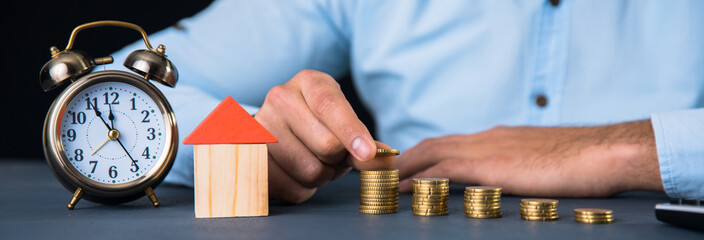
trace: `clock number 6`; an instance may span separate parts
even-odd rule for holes
[[[109,176],[112,178],[116,178],[118,174],[117,169],[116,171],[116,166],[111,166],[109,169]]]

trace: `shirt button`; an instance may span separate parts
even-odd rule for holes
[[[541,94],[536,97],[536,104],[540,107],[545,107],[547,105],[548,101],[547,97]]]
[[[560,0],[549,0],[549,1],[551,4],[552,5],[555,7],[556,7],[560,4]]]

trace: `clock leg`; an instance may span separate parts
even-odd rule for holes
[[[78,188],[74,193],[74,194],[70,202],[67,206],[67,207],[69,210],[73,210],[76,204],[82,196],[83,195],[83,191],[82,188]]]
[[[145,189],[145,193],[152,202],[154,207],[159,207],[160,204],[156,197],[152,188],[151,187],[147,187],[149,188]]]

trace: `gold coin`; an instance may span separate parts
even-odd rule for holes
[[[521,208],[520,211],[523,212],[541,213],[553,212],[557,212],[559,210],[557,209],[545,209],[527,208]]]
[[[417,212],[413,212],[413,215],[420,216],[445,216],[449,214],[449,212],[433,213]]]
[[[465,210],[465,213],[470,214],[484,215],[499,214],[503,212],[499,209],[499,210],[484,211],[470,210]]]
[[[591,224],[603,224],[612,223],[615,221],[612,219],[594,220],[593,220],[575,219],[576,222]]]
[[[467,203],[483,203],[488,204],[495,203],[499,203],[502,201],[499,199],[464,199],[464,202]]]
[[[390,199],[388,198],[394,199],[398,197],[398,195],[396,194],[360,194],[360,198],[364,198],[383,199]]]
[[[479,207],[481,208],[473,207],[465,205],[464,207],[465,211],[487,211],[496,210],[500,210],[503,208],[499,207],[501,206],[488,208],[484,207]]]
[[[381,149],[377,148],[376,153],[378,155],[399,155],[400,153],[400,151],[396,149]]]
[[[479,192],[501,192],[502,190],[502,188],[500,187],[486,186],[469,186],[465,188],[466,191]]]
[[[373,210],[363,209],[359,209],[359,212],[365,214],[391,214],[396,213],[398,212],[397,208],[396,210]]]
[[[398,202],[360,202],[360,206],[398,206]]]
[[[413,183],[449,183],[449,179],[447,178],[414,178],[413,181]]]
[[[559,218],[558,216],[552,217],[536,217],[526,216],[522,216],[520,217],[524,220],[535,221],[549,221],[558,220]]]
[[[557,209],[557,205],[552,206],[546,205],[528,205],[520,204],[520,208],[523,209]]]
[[[398,192],[399,190],[399,188],[397,187],[361,187],[360,190],[361,192],[370,191],[381,191]]]
[[[475,218],[483,218],[481,219],[490,218],[498,218],[502,217],[502,213],[492,214],[481,214],[465,213],[466,217]]]
[[[398,194],[398,191],[392,190],[360,190],[360,193],[371,195],[374,194],[379,194],[383,195],[390,194]]]
[[[521,202],[522,205],[543,205],[554,206],[558,205],[559,201],[558,200],[550,199],[522,199]]]
[[[574,214],[589,215],[602,215],[613,214],[613,211],[609,209],[605,209],[587,208],[577,208],[579,209],[574,209]]]
[[[372,206],[362,205],[364,206],[360,206],[359,209],[374,210],[391,210],[398,209],[398,207],[396,206]]]

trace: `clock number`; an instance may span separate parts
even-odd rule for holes
[[[114,97],[112,101],[109,104],[108,94],[107,92],[103,94],[105,98],[105,105],[112,104],[119,104],[119,101],[117,101],[119,94],[116,92],[111,92],[110,95]]]
[[[75,155],[74,159],[77,161],[82,161],[83,159],[83,150],[81,149],[76,149],[74,153],[75,153]]]
[[[146,147],[142,154],[143,157],[144,155],[145,159],[149,159],[150,158],[149,149],[150,148]]]
[[[87,104],[87,106],[86,110],[91,110],[93,105],[94,106],[98,107],[97,106],[97,98],[86,98],[85,100]],[[92,105],[91,102],[91,101],[93,101]]]
[[[117,169],[116,171],[116,166],[111,166],[109,169],[109,176],[112,178],[116,178],[118,174]]]
[[[74,129],[70,129],[67,131],[68,141],[72,142],[75,141],[76,137],[76,133]]]
[[[88,163],[93,165],[91,172],[92,173],[94,173],[97,166],[97,161],[88,161],[90,162]]]
[[[132,107],[130,110],[136,110],[135,98],[131,98],[130,103],[131,101]]]
[[[135,161],[131,163],[131,166],[130,171],[133,172],[137,172],[139,169],[138,165],[136,163],[139,161],[137,160],[133,160]]]
[[[141,113],[145,115],[142,121],[143,123],[147,123],[151,121],[148,119],[149,115],[149,111],[145,110],[144,109]]]
[[[80,113],[72,112],[70,114],[72,117],[72,123],[70,124],[84,124],[86,120],[86,116],[84,112],[78,112]]]
[[[155,129],[153,128],[148,128],[149,136],[147,136],[147,139],[150,140],[154,140],[155,138]]]

